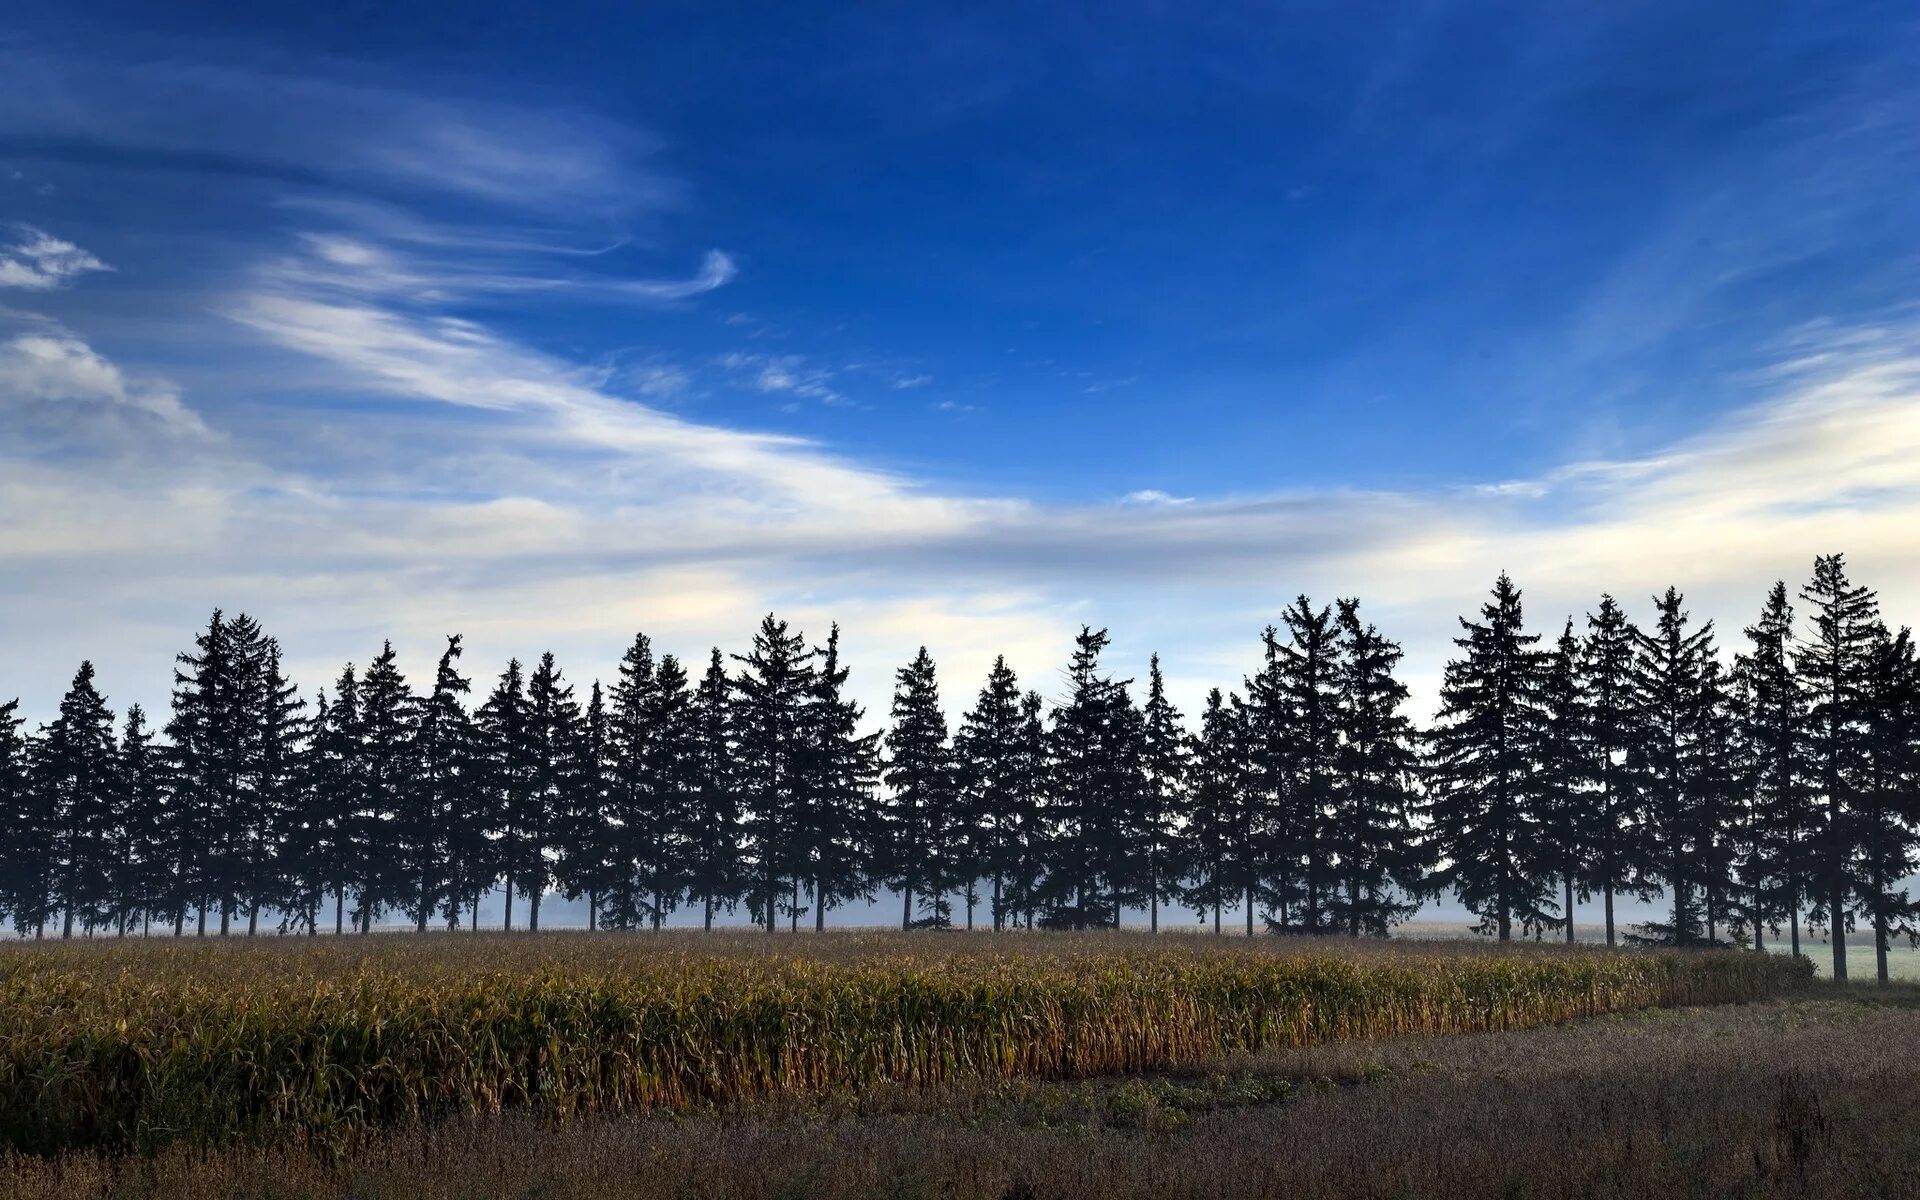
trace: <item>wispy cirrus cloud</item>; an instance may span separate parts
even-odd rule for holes
[[[90,272],[108,271],[113,269],[91,253],[70,242],[29,225],[17,225],[10,244],[0,245],[0,287],[39,291],[48,291],[68,284],[78,277]]]

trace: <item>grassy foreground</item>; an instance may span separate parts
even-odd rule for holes
[[[252,1142],[344,1149],[376,1131],[511,1111],[564,1119],[903,1083],[921,1087],[959,1080],[1057,1079],[1147,1071],[1232,1053],[1354,1039],[1512,1029],[1647,1007],[1754,1000],[1805,981],[1805,962],[1738,953],[1680,955],[1572,950],[1489,950],[1457,945],[1288,944],[1131,935],[921,936],[865,934],[806,937],[577,935],[279,940],[239,944],[133,942],[7,947],[0,955],[0,1147],[37,1154]]]

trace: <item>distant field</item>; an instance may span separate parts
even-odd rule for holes
[[[1651,1006],[1745,1000],[1776,993],[1805,978],[1799,963],[1736,953],[1685,955],[1476,944],[1159,938],[1139,935],[508,935],[74,943],[0,947],[0,1144],[38,1153],[90,1148],[148,1151],[176,1142],[212,1144],[246,1140],[342,1147],[380,1129],[517,1109],[555,1118],[708,1106],[759,1096],[974,1079],[1063,1078],[1152,1070],[1221,1054],[1352,1039],[1525,1027]]]

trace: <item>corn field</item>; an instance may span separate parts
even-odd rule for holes
[[[522,1110],[557,1120],[647,1109],[714,1105],[755,1094],[981,1078],[1060,1078],[1145,1070],[1226,1053],[1348,1039],[1487,1031],[1537,1025],[1635,1008],[1751,1000],[1788,988],[1809,976],[1806,960],[1733,952],[1679,954],[1565,949],[1501,951],[1434,944],[1221,943],[1195,937],[998,935],[973,938],[852,934],[797,937],[722,935],[399,937],[225,943],[128,942],[0,947],[0,1148],[39,1154],[85,1149],[149,1152],[166,1145],[272,1141],[338,1149],[371,1132],[454,1116]]]

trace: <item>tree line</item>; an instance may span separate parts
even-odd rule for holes
[[[1259,667],[1232,690],[1212,689],[1191,724],[1167,697],[1156,655],[1143,688],[1102,665],[1109,634],[1083,626],[1052,705],[998,658],[970,706],[951,729],[935,664],[924,648],[898,671],[884,729],[847,698],[838,626],[818,645],[770,614],[740,656],[715,651],[695,670],[636,635],[610,684],[576,688],[552,657],[510,662],[478,697],[453,635],[424,688],[404,679],[391,646],[307,699],[284,675],[280,646],[252,617],[216,612],[178,660],[164,726],[134,705],[117,722],[83,662],[52,719],[29,734],[17,700],[0,707],[0,906],[21,935],[152,932],[344,932],[399,914],[419,929],[477,927],[481,896],[501,892],[504,927],[538,929],[543,896],[585,900],[590,928],[658,928],[675,911],[744,912],[769,930],[893,891],[905,926],[1112,924],[1121,909],[1182,909],[1220,929],[1382,935],[1430,896],[1451,890],[1493,936],[1572,936],[1578,905],[1599,902],[1607,936],[1684,945],[1801,943],[1803,921],[1831,935],[1835,976],[1846,977],[1845,930],[1871,927],[1882,980],[1891,939],[1915,934],[1916,907],[1904,887],[1920,846],[1920,676],[1909,631],[1890,629],[1838,554],[1820,557],[1797,598],[1777,583],[1730,657],[1669,588],[1640,625],[1610,596],[1551,636],[1526,631],[1520,592],[1504,574],[1455,640],[1430,728],[1416,729],[1398,673],[1403,650],[1362,615],[1358,600],[1295,601],[1261,634]],[[1618,899],[1665,897],[1668,918],[1629,932],[1615,927]]]

